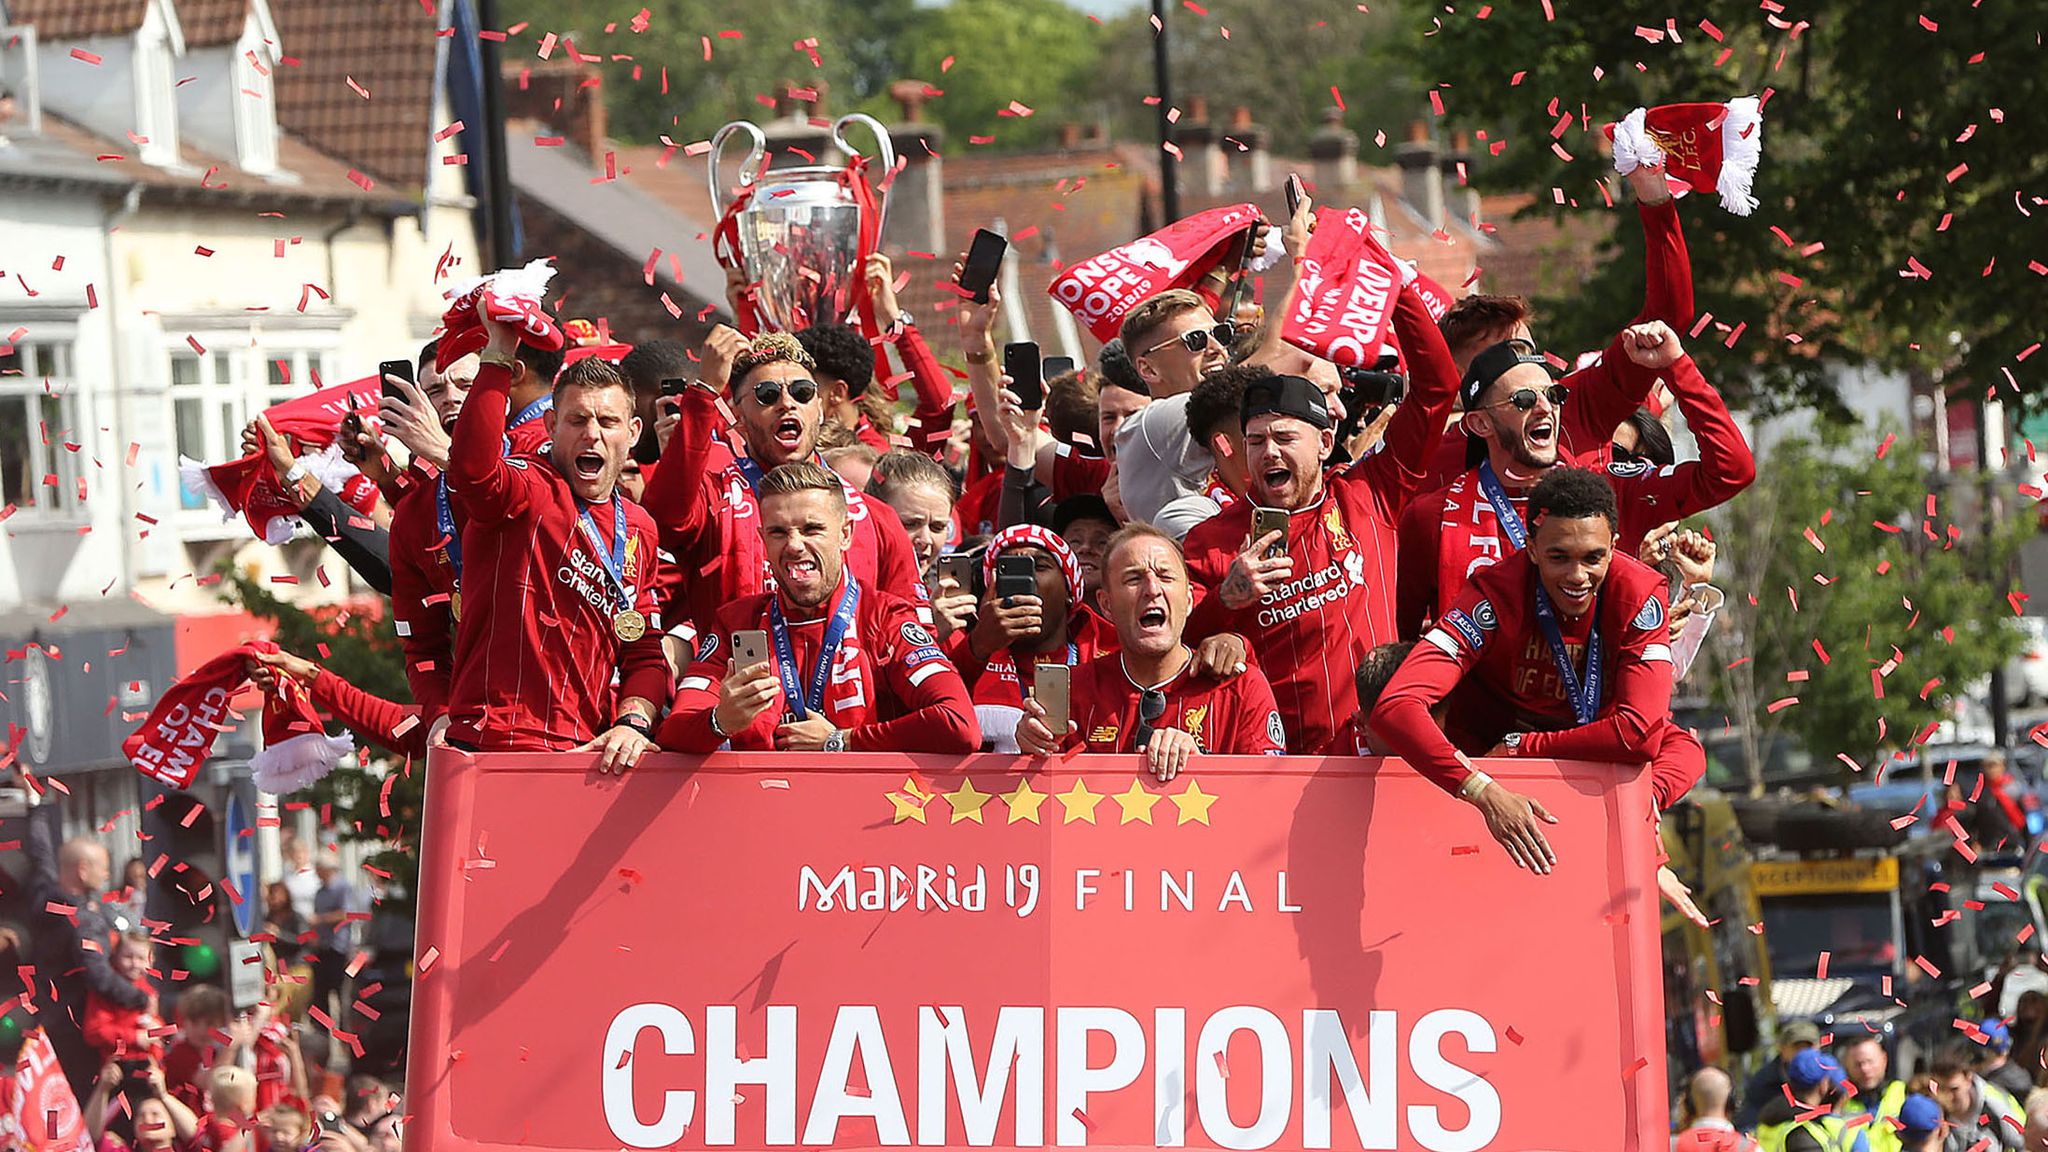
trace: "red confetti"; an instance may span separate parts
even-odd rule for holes
[[[69,53],[71,57],[91,65],[96,66],[102,63],[103,58],[99,55],[78,47],[73,47]]]

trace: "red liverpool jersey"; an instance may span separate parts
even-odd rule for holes
[[[1223,605],[1219,590],[1234,560],[1250,545],[1254,506],[1250,500],[1236,503],[1189,531],[1183,546],[1194,583],[1204,594],[1187,629],[1191,636],[1233,631],[1246,636],[1270,680],[1286,725],[1289,750],[1301,755],[1326,744],[1352,707],[1356,663],[1371,648],[1394,639],[1396,529],[1399,516],[1421,482],[1426,453],[1451,406],[1458,376],[1439,332],[1412,287],[1398,296],[1394,325],[1409,360],[1416,387],[1389,422],[1386,449],[1326,476],[1319,500],[1291,513],[1285,549],[1293,562],[1293,579],[1256,603],[1234,611]]]
[[[1021,683],[1016,655],[1011,648],[998,649],[985,663],[974,661],[967,643],[968,630],[959,630],[949,637],[946,648],[968,684],[983,737],[994,752],[1016,753],[1015,730],[1022,716],[1023,688],[1035,675],[1030,666],[1043,663],[1076,666],[1090,662],[1103,653],[1118,651],[1118,638],[1113,627],[1090,607],[1079,605],[1073,610],[1069,644],[1055,651],[1029,655]]]
[[[918,618],[915,607],[907,601],[864,585],[854,618],[836,652],[823,700],[823,714],[835,727],[848,731],[848,750],[965,754],[979,749],[980,735],[965,685]],[[732,636],[747,629],[773,632],[769,609],[772,593],[760,593],[724,607],[700,640],[696,658],[679,682],[675,706],[657,734],[661,747],[688,752],[711,752],[724,742],[711,728],[710,719],[730,667]],[[807,686],[839,595],[835,595],[814,619],[788,621],[795,682]],[[773,750],[775,733],[790,705],[782,698],[730,739],[733,749]]]
[[[1580,725],[1552,649],[1534,609],[1539,574],[1526,552],[1480,572],[1403,664],[1383,694],[1370,722],[1375,732],[1397,754],[1445,789],[1454,791],[1467,775],[1446,728],[1466,747],[1484,751],[1508,731],[1531,729],[1551,736],[1525,739],[1522,754],[1643,763],[1657,753],[1652,733],[1668,722],[1673,677],[1664,576],[1629,556],[1615,554],[1594,610],[1575,620],[1556,616],[1574,677],[1585,677],[1587,640],[1597,620],[1603,665],[1593,722]],[[1440,729],[1429,709],[1449,698],[1447,725]]]
[[[1157,688],[1166,696],[1166,709],[1151,727],[1187,731],[1202,752],[1220,755],[1284,755],[1289,743],[1270,683],[1256,666],[1223,681],[1192,674],[1191,663],[1172,679]],[[1119,654],[1111,651],[1075,669],[1072,685],[1072,717],[1078,729],[1066,739],[1066,747],[1080,746],[1090,753],[1134,753],[1142,725],[1141,700],[1143,689],[1128,677]]]
[[[550,461],[539,456],[502,457],[507,380],[504,367],[483,365],[455,428],[449,474],[451,497],[468,517],[462,536],[464,567],[462,621],[455,640],[448,739],[480,750],[561,750],[585,743],[611,725],[620,696],[642,697],[660,707],[669,697],[670,682],[653,588],[657,565],[655,524],[637,504],[614,495],[625,516],[623,579],[626,593],[645,620],[644,634],[627,643],[613,629],[621,603],[604,570],[615,540],[615,506],[609,502],[590,509],[598,540],[589,539],[582,524],[582,506]]]
[[[682,611],[701,628],[725,605],[774,587],[759,529],[758,507],[751,482],[737,458],[719,471],[706,468],[715,432],[722,422],[715,398],[701,388],[692,388],[680,400],[683,419],[670,442],[671,454],[681,447],[681,455],[664,459],[646,490],[646,504],[660,528],[662,543],[686,577],[679,600],[667,606],[672,615]],[[868,501],[850,486],[845,489],[854,538],[844,560],[849,570],[864,586],[910,601],[922,617],[928,598],[907,533],[894,513]]]

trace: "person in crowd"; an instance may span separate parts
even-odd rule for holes
[[[155,946],[147,931],[132,929],[117,934],[109,961],[117,975],[147,996],[146,1005],[134,1009],[110,1001],[88,989],[82,1032],[99,1061],[131,1060],[161,1057],[163,1044],[156,1034],[163,1025],[150,975]]]
[[[1852,1036],[1837,1047],[1837,1055],[1853,1093],[1845,1096],[1839,1107],[1840,1114],[1849,1117],[1867,1113],[1874,1117],[1867,1130],[1872,1152],[1897,1152],[1897,1144],[1891,1128],[1886,1122],[1899,1117],[1905,1102],[1911,1093],[1905,1081],[1890,1075],[1890,1056],[1880,1036],[1866,1033]]]
[[[285,865],[283,882],[291,894],[293,904],[302,919],[311,920],[314,898],[321,883],[313,864],[313,846],[310,840],[287,832],[281,839],[281,852]]]
[[[1196,526],[1220,514],[1224,508],[1245,499],[1250,482],[1241,412],[1245,388],[1252,382],[1270,379],[1277,374],[1265,366],[1232,365],[1202,378],[1189,393],[1184,412],[1193,441],[1208,451],[1216,463],[1201,491],[1172,500],[1160,509],[1152,523],[1181,540]]]
[[[1391,754],[1386,744],[1371,727],[1371,715],[1384,691],[1414,647],[1414,642],[1390,642],[1375,647],[1360,659],[1354,676],[1357,710],[1340,726],[1326,745],[1313,751],[1315,755],[1366,756],[1383,756]]]
[[[305,944],[301,938],[310,930],[306,920],[298,914],[287,885],[282,881],[271,881],[265,888],[265,905],[262,930],[272,936],[272,950],[280,969],[289,970],[296,964]]]
[[[698,376],[698,366],[692,361],[688,346],[675,339],[656,339],[639,342],[617,362],[618,369],[628,382],[633,398],[635,414],[641,422],[641,432],[633,447],[632,459],[643,466],[654,465],[661,455],[657,431],[663,416],[663,385],[670,380],[691,380]]]
[[[1300,376],[1272,376],[1246,382],[1239,413],[1247,462],[1247,497],[1190,530],[1184,542],[1191,569],[1205,596],[1194,618],[1198,634],[1228,630],[1245,634],[1273,683],[1293,752],[1325,746],[1350,709],[1345,702],[1359,657],[1394,635],[1395,525],[1421,479],[1420,452],[1447,414],[1456,383],[1440,336],[1415,288],[1400,289],[1393,307],[1393,327],[1408,352],[1414,387],[1388,427],[1388,448],[1342,470],[1327,473],[1324,464],[1334,443],[1334,420],[1323,390]],[[1286,528],[1253,532],[1259,511],[1286,514]]]
[[[732,407],[738,418],[739,454],[722,472],[706,468],[705,446],[723,422],[720,398],[704,387],[692,387],[681,398],[682,424],[649,485],[646,507],[660,527],[661,539],[682,572],[696,573],[670,609],[685,614],[703,630],[724,605],[765,592],[770,580],[763,539],[757,530],[759,487],[769,469],[791,462],[815,462],[820,410],[814,363],[798,341],[785,333],[768,332],[755,339],[734,363]],[[844,556],[856,583],[907,600],[925,613],[928,596],[911,541],[895,515],[871,507],[856,490],[845,489],[852,541]]]
[[[794,333],[815,364],[813,375],[818,384],[823,425],[846,430],[854,443],[866,445],[878,455],[892,449],[888,433],[877,426],[861,406],[871,384],[875,368],[874,349],[858,330],[846,324],[820,323]]]
[[[1287,746],[1282,718],[1266,676],[1254,666],[1226,678],[1201,671],[1184,637],[1194,595],[1187,564],[1173,538],[1147,524],[1131,524],[1118,531],[1106,551],[1105,603],[1116,631],[1117,648],[1077,667],[1071,681],[1069,722],[1064,733],[1048,729],[1046,709],[1037,699],[1026,701],[1016,735],[1021,752],[1046,757],[1066,748],[1079,747],[1090,753],[1141,753],[1150,772],[1163,784],[1187,768],[1194,754],[1281,755]]]
[[[83,1105],[82,1116],[88,1132],[102,1150],[120,1146],[126,1132],[125,1146],[139,1152],[201,1152],[199,1116],[168,1090],[162,1065],[151,1062],[141,1076],[131,1079],[120,1065],[109,1061],[101,1071]],[[232,1147],[215,1147],[207,1152],[243,1152],[247,1145],[239,1143]]]
[[[658,733],[663,748],[702,753],[729,742],[735,749],[802,751],[884,751],[964,753],[976,750],[981,737],[964,683],[923,626],[911,601],[859,580],[845,558],[855,539],[844,482],[821,465],[797,460],[769,471],[758,483],[760,545],[773,576],[773,590],[742,597],[718,612],[702,637],[696,659],[680,681],[675,706]],[[762,631],[772,644],[766,661],[743,665],[735,663],[735,634]]]
[[[1035,668],[1043,663],[1075,667],[1117,647],[1115,629],[1085,604],[1078,562],[1063,538],[1037,525],[1018,525],[999,532],[984,550],[981,561],[985,594],[972,628],[952,634],[943,646],[970,691],[985,746],[996,752],[1016,753],[1015,729],[1035,681]],[[1001,597],[996,576],[1001,557],[1027,557],[1032,563],[1036,594]]]
[[[1234,329],[1219,322],[1200,296],[1188,289],[1170,289],[1141,302],[1124,319],[1120,335],[1152,401],[1121,423],[1115,443],[1119,491],[1130,518],[1150,522],[1171,501],[1199,493],[1215,462],[1207,448],[1193,440],[1186,416],[1187,396],[1202,378],[1226,366]]]
[[[1547,362],[1531,346],[1511,341],[1490,346],[1476,355],[1462,378],[1463,428],[1485,448],[1486,458],[1442,488],[1416,500],[1404,513],[1400,529],[1398,619],[1403,637],[1418,637],[1427,623],[1446,611],[1473,574],[1522,548],[1526,542],[1525,506],[1528,491],[1548,470],[1575,462],[1560,450],[1560,413],[1566,393],[1549,375]],[[1620,548],[1633,553],[1649,530],[1720,505],[1753,482],[1756,474],[1753,454],[1722,399],[1685,354],[1675,330],[1657,320],[1625,330],[1619,339],[1625,359],[1640,370],[1667,375],[1701,450],[1700,460],[1656,470],[1640,460],[1609,463],[1604,471],[1620,496]]]
[[[270,1152],[300,1152],[310,1144],[313,1127],[312,1119],[298,1102],[287,1101],[273,1104],[261,1110],[256,1117],[255,1131],[259,1136],[262,1147]]]
[[[313,969],[313,1005],[335,1017],[347,1004],[331,1005],[329,1000],[342,994],[347,968],[355,952],[356,923],[367,910],[367,901],[360,889],[348,879],[335,852],[322,852],[315,867],[322,885],[315,897],[313,916],[308,920],[315,936],[308,950],[308,957]]]
[[[2023,850],[2027,842],[2028,812],[2039,803],[2020,781],[2011,776],[2004,752],[1994,748],[1985,753],[1978,774],[1982,782],[1967,794],[1956,783],[1950,786],[1951,800],[1962,800],[1966,808],[1963,818],[1973,837],[1980,845],[1988,849]]]
[[[2011,1060],[2030,1070],[2043,1068],[2044,1050],[2048,1050],[2048,994],[2029,989],[2021,994],[2016,1004],[2013,1022],[2010,1029],[2013,1043]],[[2000,977],[2020,963],[2020,952],[2016,949],[2000,965]],[[1995,989],[1989,1003],[1999,1003]]]
[[[821,436],[819,458],[825,466],[840,476],[851,489],[864,492],[871,477],[873,468],[879,459],[879,454],[870,446],[856,441],[842,446],[826,447]]]
[[[1884,1152],[1879,1146],[1880,1136],[1887,1137],[1886,1143],[1895,1145],[1899,1152],[1944,1152],[1945,1121],[1942,1106],[1929,1095],[1914,1093],[1903,1098],[1897,1117],[1898,1127],[1894,1133],[1888,1125],[1873,1125],[1865,1131],[1872,1152]],[[2030,1127],[2027,1142],[2027,1148],[2048,1147],[2035,1142]]]
[[[33,788],[27,792],[32,809],[27,819],[29,958],[36,974],[34,994],[37,1014],[76,1098],[85,1098],[100,1064],[82,1029],[89,995],[125,1011],[145,1011],[151,1002],[148,993],[117,971],[109,960],[115,933],[102,894],[110,879],[111,865],[107,850],[90,835],[59,840],[64,815],[58,805],[44,802]]]
[[[2048,1147],[2048,1088],[2037,1088],[2023,1101],[2025,1112],[2024,1145],[2031,1152]],[[1941,1152],[1941,1144],[1932,1143],[1926,1146],[1932,1152]]]
[[[244,455],[263,454],[270,466],[276,482],[310,528],[333,547],[355,573],[379,593],[391,592],[388,526],[392,512],[375,483],[359,472],[349,475],[337,494],[295,456],[289,443],[260,413],[241,433]]]
[[[163,1064],[171,1091],[189,1106],[197,1110],[204,1108],[204,1078],[207,1071],[221,1061],[231,1042],[230,1026],[233,1018],[229,1000],[222,989],[214,985],[198,984],[181,989],[174,1006],[177,1029],[166,1051]]]
[[[142,928],[147,909],[149,878],[147,863],[139,856],[129,858],[122,870],[122,884],[117,899],[110,901],[110,907],[119,923],[117,927],[123,931]]]
[[[1528,548],[1478,574],[1408,658],[1372,715],[1372,724],[1388,746],[1439,787],[1478,808],[1491,832],[1519,866],[1546,875],[1556,861],[1540,827],[1555,820],[1538,800],[1511,791],[1471,764],[1468,755],[1486,754],[1652,764],[1651,775],[1660,810],[1677,801],[1705,769],[1697,739],[1671,721],[1672,666],[1663,575],[1615,549],[1615,491],[1597,473],[1573,468],[1551,470],[1531,492],[1528,505],[1534,535]],[[1447,717],[1441,726],[1430,710],[1448,700]]]
[[[1944,1152],[2024,1152],[2025,1115],[2018,1100],[2004,1089],[1976,1074],[1974,1046],[1966,1039],[1943,1044],[1924,1073],[1928,1092],[1942,1107],[1945,1121]]]
[[[875,462],[863,494],[891,507],[907,533],[919,572],[929,580],[936,558],[944,548],[953,526],[952,512],[957,490],[952,476],[930,455],[900,448],[886,453]]]
[[[205,1107],[200,1117],[201,1139],[212,1152],[223,1152],[230,1144],[244,1140],[255,1127],[259,1106],[256,1076],[236,1063],[222,1062],[209,1069],[203,1078]]]
[[[1100,611],[1102,606],[1103,566],[1108,542],[1120,525],[1106,500],[1096,494],[1080,494],[1061,500],[1054,508],[1052,528],[1067,544],[1074,555],[1082,578],[1083,603]]]
[[[1757,1144],[1737,1131],[1730,1117],[1733,1082],[1727,1071],[1717,1066],[1707,1065],[1694,1071],[1681,1086],[1679,1129],[1672,1152],[1755,1152]]]
[[[1786,1152],[1870,1152],[1864,1130],[1852,1128],[1830,1107],[1837,1101],[1844,1078],[1839,1063],[1815,1047],[1797,1052],[1785,1066],[1785,1077],[1791,1096],[1781,1093],[1768,1099],[1760,1109],[1756,1132],[1759,1147]],[[1816,1109],[1825,1109],[1819,1115],[1807,1115]]]
[[[2016,1099],[2023,1099],[2037,1086],[2029,1070],[2011,1059],[2013,1044],[2010,1028],[2003,1019],[1991,1018],[1980,1025],[1980,1057],[1976,1070],[1981,1077],[2007,1091]]]
[[[468,518],[461,534],[466,571],[448,712],[434,722],[449,743],[471,750],[576,750],[597,752],[601,771],[625,771],[650,747],[653,724],[668,699],[671,683],[656,600],[657,538],[653,519],[619,493],[617,480],[640,431],[626,384],[613,366],[596,357],[580,361],[558,378],[546,418],[551,444],[541,457],[503,456],[508,392],[531,372],[513,353],[526,348],[510,327],[484,316],[488,341],[475,384],[456,421],[449,471],[450,500]]]

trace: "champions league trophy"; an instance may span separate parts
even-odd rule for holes
[[[706,175],[713,206],[722,215],[714,240],[714,255],[724,267],[742,269],[749,283],[739,319],[743,330],[769,328],[792,332],[819,322],[845,322],[860,300],[865,258],[877,250],[884,210],[880,195],[870,188],[865,170],[871,161],[848,145],[842,131],[850,124],[861,124],[874,133],[885,184],[897,161],[886,129],[871,116],[852,112],[833,122],[831,144],[850,158],[844,166],[823,165],[767,170],[767,140],[759,127],[743,120],[727,124],[712,139]],[[728,139],[741,132],[750,138],[750,150],[739,171],[737,187],[729,197],[719,178],[719,158]]]

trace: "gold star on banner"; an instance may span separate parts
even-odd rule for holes
[[[1056,795],[1064,807],[1063,823],[1083,821],[1095,824],[1095,809],[1104,795],[1091,792],[1082,779],[1077,779],[1069,792]]]
[[[1016,789],[1002,796],[1008,807],[1007,824],[1026,820],[1035,824],[1040,822],[1039,809],[1050,794],[1036,792],[1025,779],[1020,781]]]
[[[891,801],[894,810],[892,823],[900,823],[907,819],[913,819],[921,823],[926,822],[925,805],[933,795],[923,791],[913,777],[907,777],[902,788],[898,791],[886,792],[885,796]]]
[[[1168,795],[1178,809],[1177,825],[1195,822],[1210,825],[1209,810],[1218,797],[1203,792],[1196,781],[1190,779],[1187,788],[1181,793]]]
[[[1120,824],[1135,822],[1151,823],[1151,809],[1161,799],[1161,795],[1145,791],[1141,780],[1134,778],[1130,787],[1126,792],[1113,797],[1121,808]]]
[[[963,778],[961,786],[953,792],[943,794],[953,808],[950,822],[956,823],[965,820],[971,820],[977,823],[983,822],[982,807],[993,795],[981,792],[974,787],[970,779]]]

